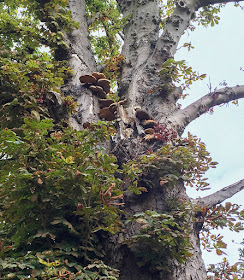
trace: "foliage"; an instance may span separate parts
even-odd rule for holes
[[[161,22],[160,27],[163,28],[165,27],[165,25],[172,14],[174,10],[176,1],[174,0],[166,0],[168,1],[161,0],[160,7],[160,12]]]
[[[204,222],[204,226],[201,232],[201,241],[203,248],[210,252],[215,249],[217,255],[225,254],[223,250],[221,250],[227,248],[227,244],[223,240],[223,236],[217,233],[217,234],[212,232],[213,229],[217,230],[227,228],[231,231],[239,232],[244,229],[242,221],[244,220],[244,210],[240,210],[240,206],[236,204],[233,204],[229,202],[226,202],[225,205],[221,204],[217,205],[210,209],[204,208],[201,209],[201,218],[200,222]]]
[[[66,11],[67,1],[23,1],[4,1],[4,3],[0,3],[1,7],[0,11],[1,23],[0,28],[1,32],[0,41],[1,52],[0,63],[0,104],[2,107],[0,114],[1,123],[0,127],[17,128],[23,124],[23,118],[31,113],[37,118],[50,116],[47,106],[48,100],[52,99],[52,95],[51,91],[59,92],[58,87],[62,85],[67,77],[71,74],[71,70],[67,67],[65,62],[59,62],[54,59],[52,55],[45,52],[40,52],[40,48],[44,46],[50,46],[52,51],[56,50],[62,46],[61,30],[70,31],[76,24],[72,22],[70,12]],[[70,102],[67,107],[67,111],[72,111],[74,103]],[[58,27],[54,30],[50,25],[55,23]]]
[[[230,265],[230,264],[226,258],[223,258],[223,261],[215,265],[211,264],[208,269],[208,273],[210,274],[207,279],[210,280],[240,280],[244,278],[244,274],[243,263],[240,263],[240,262],[233,265]]]
[[[101,256],[101,250],[95,249],[98,238],[99,232],[104,231],[113,232],[119,228],[119,212],[113,204],[115,199],[122,199],[122,193],[118,188],[120,181],[114,177],[117,167],[114,157],[102,153],[102,148],[97,146],[110,135],[106,124],[102,123],[94,130],[73,131],[69,128],[60,130],[55,127],[50,119],[41,120],[26,118],[21,130],[23,137],[18,136],[13,130],[3,129],[0,135],[1,160],[0,183],[1,218],[2,258],[14,255],[23,259],[23,253],[29,251],[33,253],[51,249],[57,257],[62,252],[62,258],[71,261],[82,259],[87,261],[96,256]],[[7,264],[6,269],[10,269]]]
[[[186,64],[185,60],[177,61],[176,61],[172,58],[170,58],[163,64],[162,69],[160,73],[165,83],[165,84],[162,85],[163,89],[167,92],[172,90],[170,86],[168,86],[172,83],[175,84],[179,84],[182,88],[184,90],[190,87],[194,81],[201,80],[203,80],[206,76],[206,74],[200,74],[202,75],[197,74],[197,72],[192,70],[192,67],[186,65]],[[184,99],[187,95],[188,94],[182,94],[184,95],[178,97],[182,97]]]
[[[221,10],[221,9],[226,5],[221,3],[221,4],[216,5],[212,5],[206,6],[199,10],[199,11],[194,19],[194,21],[198,23],[198,25],[203,25],[204,27],[208,27],[209,24],[212,27],[218,24],[220,19],[220,17],[216,14],[219,14]]]
[[[135,252],[138,266],[147,266],[151,271],[162,270],[168,270],[168,257],[173,258],[182,264],[191,254],[188,250],[190,246],[188,232],[188,228],[186,220],[187,214],[186,210],[179,207],[177,210],[166,213],[160,214],[154,211],[147,211],[144,213],[138,213],[126,222],[135,222],[140,225],[140,232],[132,237],[132,239],[128,241],[130,246]]]
[[[57,62],[52,55],[59,47],[66,48],[62,31],[67,32],[78,25],[71,21],[71,14],[66,8],[68,1],[6,1],[1,4],[1,32],[0,43],[1,47],[0,70],[1,107],[0,114],[1,125],[0,138],[0,250],[1,257],[0,268],[0,279],[117,279],[118,273],[101,262],[95,262],[104,255],[99,240],[104,231],[115,232],[120,226],[119,217],[120,213],[116,206],[122,198],[122,193],[119,189],[120,180],[113,177],[117,172],[116,158],[103,153],[102,144],[114,131],[104,121],[80,132],[71,130],[66,123],[54,123],[51,116],[58,120],[50,110],[50,104],[58,95],[62,97],[63,111],[74,112],[76,104],[69,96],[61,96],[58,88],[71,72],[64,62]],[[51,47],[51,54],[38,51],[44,45]]]
[[[66,0],[34,1],[20,0],[16,1],[8,0],[0,4],[0,11],[1,23],[0,27],[2,35],[0,41],[9,48],[15,46],[16,42],[18,48],[21,48],[25,51],[33,53],[32,52],[44,45],[56,49],[60,47],[69,48],[64,39],[64,32],[70,32],[73,28],[79,26],[71,18],[71,12],[67,9],[68,1]]]
[[[110,79],[113,84],[116,84],[118,77],[120,73],[121,66],[123,65],[125,58],[123,55],[119,54],[118,56],[113,57],[106,60],[105,63],[106,66],[104,70],[104,74]]]
[[[218,24],[220,19],[218,15],[223,7],[225,6],[225,3],[221,3],[221,4],[205,6],[200,9],[195,14],[191,24],[190,23],[189,28],[192,32],[196,28],[194,23],[196,23],[205,27],[212,26],[212,27]],[[173,13],[174,10],[177,4],[177,1],[173,0],[166,0],[168,1],[161,0],[160,9],[161,23],[160,27],[163,29],[165,25]]]
[[[207,179],[203,177],[206,171],[210,168],[215,168],[217,163],[212,161],[209,152],[206,151],[206,145],[199,139],[188,132],[188,138],[182,139],[177,139],[171,144],[166,144],[156,152],[148,151],[149,152],[137,159],[131,161],[124,165],[124,169],[134,183],[130,188],[131,192],[139,193],[144,190],[145,192],[145,188],[138,187],[137,181],[143,174],[145,178],[147,174],[155,174],[155,178],[159,179],[159,184],[163,186],[166,182],[169,186],[173,187],[178,180],[183,179],[187,185],[191,187],[195,186],[197,190],[206,190],[209,184],[206,181]]]
[[[155,130],[154,136],[157,141],[165,143],[170,141],[171,140],[175,139],[177,137],[177,133],[172,129],[168,129],[163,125],[159,123],[156,123],[158,124],[154,126],[154,130]]]
[[[240,248],[240,258],[238,262],[233,265],[230,265],[229,261],[225,258],[223,258],[222,262],[219,263],[214,265],[210,264],[208,268],[208,272],[209,276],[208,275],[208,280],[220,280],[224,279],[237,280],[241,279],[240,280],[244,278],[244,257],[243,250],[244,249]],[[243,248],[244,242],[241,243],[241,244]]]
[[[180,180],[184,180],[188,186],[195,186],[199,190],[207,189],[208,184],[203,176],[208,169],[215,166],[204,144],[189,133],[187,139],[176,139],[176,132],[160,124],[155,127],[155,135],[161,148],[156,152],[150,150],[144,155],[129,162],[120,170],[115,157],[104,152],[103,145],[115,132],[114,126],[105,122],[98,122],[81,131],[74,131],[52,111],[56,98],[60,97],[60,105],[64,114],[75,112],[76,104],[72,97],[62,95],[59,90],[72,73],[65,60],[69,47],[67,37],[73,28],[78,28],[79,24],[73,22],[67,0],[7,0],[0,3],[0,173],[0,279],[118,279],[119,272],[103,263],[104,251],[102,241],[107,233],[113,234],[123,227],[121,220],[125,212],[121,210],[123,204],[122,178],[128,177],[131,182],[128,190],[138,195],[152,186],[147,178],[149,174],[158,178],[156,183],[163,188],[172,188]],[[191,214],[186,205],[182,204],[175,209],[161,214],[151,211],[136,214],[126,222],[140,224],[140,232],[131,239],[129,245],[136,252],[139,266],[150,266],[151,271],[166,270],[165,256],[184,262],[189,255],[188,220]],[[88,0],[86,6],[92,48],[98,62],[105,65],[104,73],[115,85],[125,58],[119,53],[123,39],[123,27],[131,16],[122,18],[116,1]],[[209,250],[211,239],[218,254],[223,246],[222,237],[208,236],[209,228],[221,228],[227,225],[236,232],[242,228],[240,223],[233,223],[231,215],[243,215],[235,205],[226,205],[213,209],[192,209],[201,212],[207,234],[202,242]],[[169,91],[172,83],[180,83],[182,78],[187,89],[193,81],[204,79],[205,75],[199,75],[183,61],[170,60],[166,61],[161,72],[165,82],[164,89]],[[218,19],[214,15],[219,11],[209,6],[201,13],[200,20],[203,25],[217,23]],[[176,1],[167,1],[167,6],[161,8],[162,28],[172,12]],[[65,55],[61,58],[56,55],[60,52]]]
[[[119,276],[119,272],[115,269],[110,268],[101,261],[94,261],[94,263],[84,267],[81,266],[76,263],[72,263],[67,260],[69,259],[62,260],[58,259],[52,261],[54,254],[57,258],[59,254],[55,254],[51,251],[45,251],[47,252],[39,253],[35,256],[31,253],[27,253],[24,257],[6,258],[0,261],[0,266],[4,272],[4,270],[11,270],[15,272],[9,272],[5,277],[0,279],[40,279],[44,280],[51,279],[53,280],[58,279],[77,280],[75,279],[97,280],[108,279],[117,280]],[[78,272],[74,272],[75,269]]]
[[[123,38],[122,29],[128,18],[123,18],[118,8],[117,2],[113,0],[109,1],[95,0],[97,1],[86,1],[86,6],[87,16],[90,20],[89,28],[90,32],[90,40],[92,45],[93,51],[99,63],[103,63],[107,60],[111,61],[110,60],[114,57],[118,56],[120,51],[121,45]]]
[[[19,127],[23,124],[23,118],[31,113],[35,114],[38,119],[40,115],[48,116],[49,112],[47,108],[47,103],[50,96],[50,92],[53,91],[59,92],[57,87],[62,84],[64,79],[70,70],[59,63],[55,62],[51,56],[46,53],[36,52],[32,54],[23,53],[20,49],[13,51],[9,50],[6,45],[2,45],[2,55],[0,59],[0,79],[1,99],[0,104],[2,107],[0,114],[1,128],[8,127],[8,128]]]

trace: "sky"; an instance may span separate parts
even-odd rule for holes
[[[175,60],[186,60],[190,66],[201,74],[207,74],[207,78],[203,81],[197,82],[192,86],[189,92],[189,96],[185,100],[181,101],[182,106],[184,107],[208,93],[210,83],[212,89],[217,88],[222,88],[221,83],[226,82],[227,86],[244,85],[244,71],[240,71],[240,67],[244,68],[244,11],[230,3],[225,6],[220,14],[220,23],[216,26],[206,28],[198,25],[194,32],[186,32],[182,38],[179,47],[186,42],[191,42],[195,48],[189,52],[185,48],[181,48],[175,56]],[[207,149],[211,154],[213,160],[218,162],[217,168],[209,170],[206,175],[209,179],[211,190],[202,192],[197,192],[192,189],[188,190],[188,194],[193,197],[203,197],[220,189],[244,178],[244,147],[243,143],[244,135],[244,100],[239,100],[239,105],[229,104],[214,108],[214,114],[207,113],[191,123],[186,129],[185,134],[188,130],[193,134],[198,136],[207,145]],[[225,240],[229,245],[227,250],[228,258],[234,264],[238,259],[239,254],[238,252],[239,244],[244,237],[244,233],[224,232]],[[219,257],[212,253],[207,253],[206,251],[202,253],[206,264],[220,262],[223,256]],[[244,190],[227,201],[244,205]]]

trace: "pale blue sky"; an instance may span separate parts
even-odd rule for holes
[[[191,41],[195,48],[189,52],[183,48],[179,50],[175,59],[178,60],[185,59],[193,69],[201,73],[205,73],[209,76],[203,81],[198,82],[192,86],[189,97],[181,103],[185,106],[209,92],[208,86],[210,78],[212,88],[222,88],[218,85],[225,80],[229,86],[241,85],[244,84],[244,72],[240,71],[240,67],[244,68],[244,11],[239,8],[235,8],[232,4],[228,4],[222,11],[220,15],[221,19],[218,26],[205,28],[199,25],[194,32],[187,32],[182,39],[181,44]],[[214,160],[220,163],[218,166],[207,173],[212,190],[204,192],[189,192],[193,196],[204,196],[244,178],[244,100],[240,100],[238,106],[231,104],[220,107],[214,109],[214,115],[206,114],[189,125],[186,130],[199,137],[207,144],[207,149],[211,154]],[[229,244],[228,257],[232,262],[238,261],[238,249],[239,245],[235,245],[232,241],[239,242],[244,238],[243,232],[237,234],[231,233],[224,234]],[[223,257],[217,257],[213,254],[204,252],[203,255],[206,263],[215,263],[221,260]],[[229,201],[244,205],[244,190],[235,196]]]

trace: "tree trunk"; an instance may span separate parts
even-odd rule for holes
[[[112,235],[106,245],[106,256],[105,260],[110,266],[120,269],[120,280],[161,280],[165,279],[176,280],[203,280],[207,277],[200,247],[199,233],[201,229],[201,225],[192,221],[192,217],[189,217],[190,234],[189,232],[191,247],[190,251],[193,255],[186,262],[182,264],[171,258],[166,258],[167,270],[152,271],[150,268],[150,264],[139,267],[135,249],[129,245],[127,241],[134,235],[138,233],[139,229],[138,224],[126,226],[124,230],[118,234]],[[125,196],[125,206],[126,216],[129,217],[136,213],[141,213],[147,210],[155,211],[158,213],[163,213],[170,208],[169,201],[181,199],[188,199],[185,190],[183,182],[179,182],[179,184],[172,189],[160,186],[159,179],[150,179],[153,184],[147,192],[139,196],[138,195],[134,196],[129,195]],[[151,254],[150,248],[140,248],[143,250],[143,254],[147,255]],[[158,174],[153,178],[159,178]]]
[[[179,110],[176,104],[182,88],[176,88],[163,78],[160,71],[164,62],[174,56],[180,39],[190,22],[201,1],[189,0],[178,1],[174,12],[167,22],[162,35],[159,36],[159,1],[151,0],[117,0],[124,17],[130,17],[124,28],[124,44],[121,52],[125,57],[125,62],[121,70],[118,93],[121,99],[127,99],[126,105],[118,106],[118,132],[112,143],[112,150],[107,151],[116,155],[120,164],[137,157],[153,147],[155,151],[159,145],[153,145],[143,140],[144,130],[136,114],[139,109],[147,112],[151,119],[161,123],[165,128],[173,129],[179,137],[188,123],[203,113],[200,103],[198,112]],[[126,241],[139,231],[138,226],[126,225],[122,232],[109,236],[105,243],[105,260],[107,264],[120,270],[120,280],[160,280],[164,279],[177,280],[201,280],[206,279],[206,270],[202,259],[200,247],[199,234],[201,227],[189,216],[191,250],[192,256],[182,265],[173,259],[167,258],[168,270],[164,271],[152,271],[146,266],[138,267],[134,249]],[[74,20],[80,22],[80,28],[67,36],[70,47],[68,57],[70,66],[74,71],[74,76],[62,89],[65,93],[73,95],[79,104],[78,113],[69,118],[71,125],[76,129],[82,129],[82,125],[87,121],[94,122],[99,119],[98,115],[99,111],[97,97],[93,95],[89,89],[79,83],[79,76],[83,74],[90,74],[97,70],[88,37],[87,24],[85,18],[85,0],[69,0],[69,5]],[[124,199],[125,219],[135,214],[151,210],[162,213],[169,208],[169,201],[183,199],[190,201],[185,191],[184,183],[180,181],[172,188],[165,186],[160,186],[160,174],[147,174],[147,178],[150,182],[150,187],[146,186],[148,191],[140,195],[133,195],[126,191]],[[210,95],[204,106],[208,107],[218,105],[211,103],[213,100]],[[220,103],[227,102],[234,98],[227,95],[228,99],[220,101]],[[243,88],[241,87],[239,96],[243,97]],[[143,254],[149,254],[146,250]]]

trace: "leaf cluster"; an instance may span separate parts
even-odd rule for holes
[[[107,60],[112,58],[118,56],[120,51],[123,39],[123,34],[122,29],[126,22],[128,18],[123,18],[119,10],[117,2],[112,0],[108,1],[97,0],[93,1],[86,1],[86,8],[89,26],[90,36],[90,41],[92,45],[92,49],[94,54],[97,59],[97,62],[103,64]]]
[[[243,227],[244,211],[240,209],[240,205],[229,203],[231,202],[226,202],[225,205],[220,204],[210,209],[203,208],[201,211],[202,215],[202,220],[204,221],[204,225],[203,229],[201,233],[201,241],[203,248],[210,252],[215,249],[217,255],[221,255],[226,253],[221,249],[225,249],[227,246],[223,240],[223,236],[219,234],[211,233],[213,229],[217,230],[226,228],[232,231],[239,232],[244,229]]]
[[[210,280],[220,280],[224,279],[229,280],[240,280],[244,278],[244,272],[243,263],[237,262],[236,264],[232,265],[230,265],[230,264],[226,258],[223,258],[222,262],[221,262],[217,264],[212,264],[208,267],[208,271],[209,275],[207,279]]]
[[[176,182],[182,178],[187,186],[193,187],[195,186],[197,190],[204,190],[208,189],[207,178],[203,178],[205,173],[209,168],[215,168],[217,162],[212,161],[212,159],[206,149],[206,145],[198,138],[188,133],[188,137],[184,139],[176,139],[173,143],[164,145],[163,147],[156,152],[148,151],[148,153],[143,155],[139,158],[131,161],[124,165],[124,170],[133,183],[130,189],[133,193],[140,193],[146,189],[138,186],[137,183],[142,174],[146,177],[146,173],[155,178],[159,178],[159,184],[163,186],[165,182],[169,186],[173,187]]]
[[[188,228],[186,220],[186,211],[177,209],[179,210],[161,214],[154,211],[147,211],[144,213],[138,213],[126,222],[133,222],[140,225],[140,232],[132,237],[129,241],[130,247],[132,247],[135,252],[138,266],[146,266],[152,271],[168,270],[168,261],[170,257],[183,264],[191,254],[189,251],[190,245],[188,233]]]
[[[203,25],[201,26],[208,27],[209,25],[212,27],[218,24],[220,19],[220,18],[218,15],[223,7],[226,5],[222,3],[220,3],[222,4],[205,6],[198,11],[193,21],[194,22],[198,23],[198,25]]]
[[[203,80],[206,76],[206,74],[202,74],[200,75],[195,71],[193,71],[192,67],[186,65],[186,60],[176,61],[172,58],[170,58],[164,63],[160,72],[161,76],[166,84],[163,84],[164,90],[167,92],[171,90],[169,86],[169,84],[177,84],[181,86],[183,90],[187,89],[191,86],[193,82],[200,80]],[[181,94],[183,95],[178,98],[182,97],[183,99],[188,95],[186,94]]]
[[[7,274],[1,279],[12,279],[51,280],[61,279],[74,280],[82,279],[91,280],[97,280],[108,279],[117,280],[119,276],[118,270],[112,268],[106,265],[101,261],[96,260],[91,264],[87,266],[83,267],[77,263],[73,263],[68,261],[68,259],[62,260],[62,258],[56,259],[54,257],[58,258],[58,254],[51,251],[46,251],[35,255],[28,253],[22,257],[12,258],[10,257],[0,260],[0,265],[4,270],[8,269],[14,271]]]
[[[172,15],[176,5],[176,0],[171,0],[163,1],[165,0],[160,0],[159,10],[160,14],[161,21],[160,24],[160,28],[164,28],[171,15]]]
[[[2,129],[0,133],[0,211],[0,222],[1,254],[2,259],[9,263],[11,257],[17,258],[24,258],[28,250],[32,255],[51,249],[53,258],[55,255],[59,261],[67,260],[73,263],[80,262],[84,264],[95,258],[102,256],[102,249],[99,244],[99,235],[106,231],[114,232],[120,228],[119,212],[114,201],[122,199],[122,192],[119,188],[120,181],[114,177],[118,167],[115,163],[115,157],[103,153],[100,143],[109,137],[110,133],[106,123],[102,123],[92,130],[74,131],[69,128],[58,129],[53,123],[51,119],[38,119],[29,117],[21,128],[21,136],[9,129]],[[19,265],[11,267],[8,265],[1,266],[2,276],[11,273],[25,273]]]
[[[23,123],[24,117],[29,115],[32,111],[38,119],[41,116],[49,117],[49,112],[47,106],[48,98],[50,98],[50,92],[54,90],[54,91],[58,92],[58,87],[63,84],[64,80],[71,71],[66,67],[64,63],[55,62],[51,55],[46,53],[36,52],[32,54],[27,54],[26,52],[22,52],[21,48],[17,48],[14,50],[9,49],[6,45],[0,45],[2,46],[0,61],[0,104],[1,108],[0,113],[0,128],[14,128],[12,127],[19,128]]]
[[[0,12],[1,21],[0,30],[1,35],[0,42],[10,48],[15,48],[16,45],[23,50],[31,53],[39,49],[44,46],[49,46],[53,51],[60,47],[65,48],[70,48],[65,41],[65,33],[70,32],[73,28],[77,28],[79,26],[72,19],[70,10],[66,9],[68,4],[68,0],[58,0],[42,1],[30,0],[32,1],[22,0],[15,1],[7,0],[0,4],[1,7]]]

